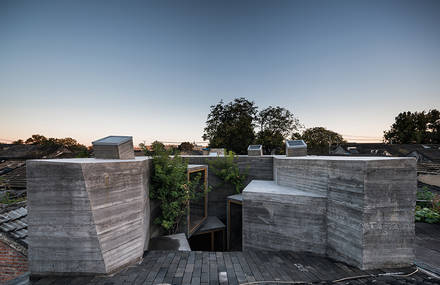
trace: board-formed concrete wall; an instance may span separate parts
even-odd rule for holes
[[[276,184],[326,197],[326,209],[325,213],[326,227],[326,255],[364,269],[406,266],[412,264],[414,257],[413,247],[414,237],[414,214],[416,190],[416,159],[408,158],[357,157],[324,157],[314,156],[291,158],[277,155],[274,159],[274,179]],[[288,244],[290,241],[271,239],[270,233],[274,233],[274,226],[288,228],[296,227],[297,222],[289,215],[279,215],[279,221],[272,225],[265,226],[262,222],[259,231],[266,234],[268,242]],[[259,200],[252,195],[246,194],[248,187],[243,193],[244,215],[252,218],[252,208],[256,211],[252,199]],[[251,227],[243,227],[243,248],[251,247],[256,248],[251,233],[246,233],[245,230],[252,231]],[[262,244],[259,248],[269,250],[272,246]],[[278,206],[286,207],[285,201]],[[296,250],[295,246],[291,246],[291,250]],[[277,205],[270,205],[275,209]],[[308,227],[306,222],[303,227]],[[246,223],[246,217],[242,219]]]
[[[261,249],[270,250],[286,250],[302,252],[304,251],[322,254],[326,254],[326,220],[325,216],[326,208],[326,197],[308,192],[300,191],[287,187],[278,185],[271,181],[253,180],[246,188],[243,194],[244,205],[243,212],[243,250]]]
[[[136,158],[136,160],[105,160],[92,158],[86,159],[31,160],[27,163],[29,225],[29,266],[31,274],[36,275],[87,273],[111,273],[140,259],[148,245],[150,214],[148,192],[150,161],[146,158]]]

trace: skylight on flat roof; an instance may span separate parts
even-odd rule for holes
[[[132,137],[130,136],[109,136],[92,142],[93,145],[119,145],[128,141],[132,140]]]
[[[287,140],[286,143],[288,148],[305,147],[307,147],[307,144],[302,140]]]

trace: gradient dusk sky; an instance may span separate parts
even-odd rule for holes
[[[306,127],[322,126],[345,135],[348,140],[371,138],[380,138],[399,112],[440,109],[440,1],[351,1],[145,1],[40,1],[0,0],[0,140],[26,138],[36,133],[52,137],[72,137],[87,145],[93,140],[112,134],[133,135],[135,142],[159,140],[170,141],[200,141],[210,105],[240,97],[252,99],[261,109],[270,105],[279,105],[292,111]]]

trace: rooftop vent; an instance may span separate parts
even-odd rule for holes
[[[307,156],[307,144],[302,140],[287,140],[286,143],[286,156],[288,157],[303,156]]]
[[[248,154],[248,156],[263,156],[262,145],[249,145],[247,150]]]
[[[135,159],[133,145],[133,141],[131,136],[109,136],[92,142],[95,158],[102,159]]]

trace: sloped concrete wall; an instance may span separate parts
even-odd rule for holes
[[[31,274],[39,275],[82,273],[109,273],[138,260],[142,257],[149,232],[149,203],[148,192],[150,163],[147,158],[138,158],[134,160],[63,159],[55,160],[33,160],[27,162],[29,220],[29,265]]]

